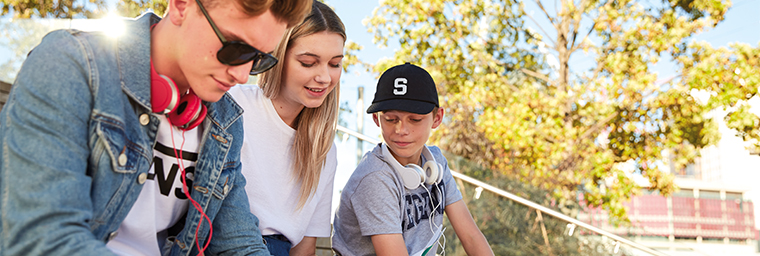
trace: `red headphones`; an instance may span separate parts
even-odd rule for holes
[[[180,97],[179,90],[173,81],[168,77],[157,73],[155,70],[151,59],[151,97],[152,111],[155,113],[166,114],[168,119],[171,124],[183,130],[190,130],[198,126],[202,122],[205,117],[207,112],[206,108],[201,99],[194,94],[192,90]]]

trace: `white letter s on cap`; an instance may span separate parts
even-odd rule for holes
[[[407,79],[405,78],[396,78],[394,82],[394,87],[397,88],[393,90],[394,95],[405,95],[407,91],[407,85],[406,87]]]

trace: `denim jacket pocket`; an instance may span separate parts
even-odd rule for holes
[[[215,187],[214,185],[213,195],[217,198],[221,200],[224,200],[227,194],[232,190],[234,182],[234,176],[229,174],[228,172],[222,172],[222,174],[220,177],[220,182],[218,182]]]
[[[137,170],[137,164],[141,156],[140,147],[130,140],[125,130],[122,122],[101,116],[96,118],[96,128],[97,140],[93,149],[93,154],[98,161],[109,160],[113,171],[119,173],[135,173]],[[96,163],[99,165],[104,163]]]

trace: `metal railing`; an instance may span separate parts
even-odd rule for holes
[[[614,234],[571,217],[564,214],[543,206],[521,197],[488,184],[455,171],[451,170],[452,175],[456,178],[469,183],[506,198],[531,208],[575,225],[589,230],[612,239],[618,243],[622,243],[650,254],[660,256],[669,256],[666,254]],[[339,125],[336,130],[338,130],[362,140],[375,144],[380,143],[380,141],[372,138],[363,134],[361,134]]]

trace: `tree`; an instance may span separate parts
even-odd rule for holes
[[[668,196],[674,189],[673,176],[661,168],[670,162],[678,169],[692,162],[701,148],[716,142],[719,137],[716,123],[705,115],[714,108],[735,105],[757,94],[758,75],[748,70],[758,70],[758,49],[736,44],[733,48],[714,50],[704,43],[686,44],[689,38],[700,31],[714,27],[722,20],[731,3],[717,0],[641,1],[624,0],[608,1],[581,0],[533,1],[533,13],[539,14],[543,19],[529,15],[524,2],[477,0],[386,0],[366,22],[377,43],[387,45],[389,38],[398,39],[400,47],[392,59],[382,60],[373,67],[378,73],[393,65],[409,61],[425,67],[437,82],[447,117],[432,139],[443,148],[526,183],[548,191],[558,200],[575,200],[580,193],[588,205],[604,207],[612,216],[615,224],[627,220],[622,204],[641,189],[633,178],[640,175],[649,181],[649,188]],[[729,115],[731,127],[743,129],[748,139],[757,138],[758,118],[751,116],[740,103],[738,110]],[[677,59],[679,76],[662,78],[652,67],[662,59]],[[691,94],[691,89],[702,89],[715,94],[707,104],[700,104]],[[594,61],[590,64],[580,63],[572,59],[582,53]],[[544,2],[554,3],[552,8],[544,7]]]
[[[168,0],[121,0],[117,2],[117,12],[120,16],[125,17],[137,17],[148,9],[150,9],[159,16],[163,16],[166,10],[168,4]]]
[[[34,1],[28,0],[0,0],[1,16],[5,16],[11,14],[13,18],[56,18],[60,19],[83,18],[97,18],[104,17],[108,12],[106,0],[89,0],[85,1],[67,0],[59,0],[55,1],[51,0]],[[115,14],[124,17],[135,17],[149,9],[161,17],[166,10],[167,0],[121,0],[116,2],[116,7]]]
[[[2,9],[0,16],[4,16],[12,12],[14,18],[30,18],[34,17],[49,18],[92,18],[98,16],[101,11],[105,9],[107,3],[103,0],[90,0],[86,1],[66,0],[43,0],[39,1],[25,0],[0,0],[0,6]],[[91,10],[91,5],[95,5],[95,10]]]
[[[706,104],[708,109],[720,109],[728,111],[725,119],[727,126],[737,131],[739,136],[746,141],[754,142],[751,150],[757,152],[760,147],[760,119],[757,115],[750,112],[750,106],[746,104],[747,100],[757,96],[760,83],[760,73],[756,72],[760,67],[760,45],[754,48],[746,44],[733,43],[728,48],[722,47],[716,49],[704,42],[692,44],[687,53],[679,56],[678,61],[682,69],[682,77],[688,87],[696,90],[700,90],[712,96]]]

